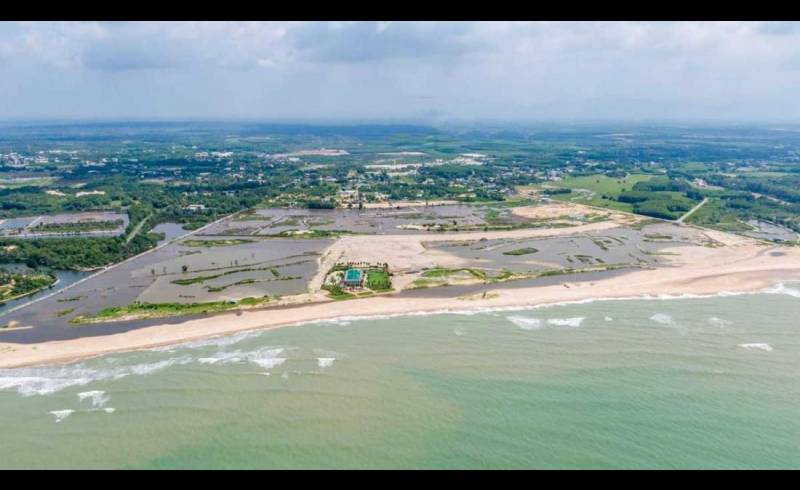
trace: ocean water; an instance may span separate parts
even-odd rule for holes
[[[137,353],[117,354],[68,365],[0,371],[0,468],[800,468],[800,290],[784,287],[765,294],[686,299],[602,301],[534,309],[333,321],[226,337]]]

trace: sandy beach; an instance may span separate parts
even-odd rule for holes
[[[192,319],[179,324],[152,326],[117,334],[27,345],[0,343],[0,367],[5,368],[57,362],[66,362],[113,352],[142,349],[255,329],[270,329],[341,317],[420,314],[437,312],[535,306],[600,298],[630,298],[663,295],[709,295],[724,292],[739,293],[760,291],[785,281],[800,280],[800,251],[792,247],[770,245],[754,240],[725,233],[703,230],[708,237],[726,245],[721,247],[681,246],[665,250],[671,255],[669,267],[635,270],[617,276],[588,281],[572,282],[567,274],[561,284],[533,287],[487,289],[489,294],[466,297],[402,297],[384,296],[346,301],[332,301],[298,305],[278,310],[265,309],[233,312],[200,319]],[[465,233],[457,235],[369,237],[382,242],[369,248],[373,253],[402,267],[419,266],[419,243],[432,239],[449,239],[488,235]],[[613,223],[604,222],[579,227],[550,230],[521,230],[487,234],[495,236],[527,234],[544,235],[609,228]],[[335,260],[355,248],[364,250],[356,237],[347,237],[333,245],[323,263]]]

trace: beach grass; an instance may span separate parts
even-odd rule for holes
[[[93,315],[80,315],[70,320],[71,324],[76,325],[128,320],[156,318],[197,314],[208,314],[226,311],[242,307],[259,306],[271,300],[268,296],[257,298],[250,297],[235,301],[224,301],[197,303],[147,303],[135,302],[129,305],[104,308]]]
[[[538,252],[538,249],[531,247],[526,247],[522,248],[509,251],[503,252],[503,255],[518,256],[532,254]]]
[[[185,240],[180,244],[190,247],[206,247],[210,248],[215,247],[220,247],[233,246],[255,242],[255,240],[247,239],[232,239],[210,240],[189,239],[191,240]]]

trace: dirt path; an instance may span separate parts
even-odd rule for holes
[[[140,231],[146,222],[152,217],[152,213],[140,221],[126,238],[125,243],[128,244]]]
[[[683,224],[686,219],[688,218],[700,208],[707,203],[709,199],[706,197],[698,204],[691,209],[677,220],[675,221],[678,223]]]

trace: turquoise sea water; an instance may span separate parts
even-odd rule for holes
[[[0,371],[0,468],[677,468],[791,468],[800,466],[800,292],[784,287],[783,293],[697,299],[602,301],[537,309],[327,322],[198,342],[166,349],[107,356],[70,365]]]

